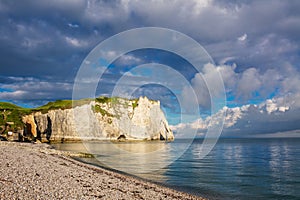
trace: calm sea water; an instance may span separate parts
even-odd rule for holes
[[[206,157],[201,159],[199,152],[203,141],[199,139],[195,139],[189,146],[190,141],[180,140],[176,140],[172,143],[156,142],[136,142],[130,143],[90,142],[84,146],[79,143],[75,143],[55,144],[54,146],[59,149],[64,150],[86,152],[91,151],[95,154],[97,159],[83,159],[82,161],[119,170],[187,192],[212,199],[300,199],[300,139],[220,139],[212,150]]]

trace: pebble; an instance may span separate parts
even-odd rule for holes
[[[194,196],[128,176],[120,174],[104,169],[89,165],[80,162],[72,159],[63,152],[51,148],[51,146],[46,144],[17,143],[0,141],[0,199],[92,199],[147,199],[151,200],[162,199],[202,199],[204,198]]]

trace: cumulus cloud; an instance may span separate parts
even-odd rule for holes
[[[74,23],[75,24],[71,23],[68,23],[68,26],[72,28],[79,28],[79,25]]]
[[[269,119],[268,116],[275,116],[286,117],[293,123],[297,118],[297,108],[300,108],[300,79],[299,68],[300,58],[299,54],[300,42],[299,36],[300,32],[299,24],[300,20],[299,1],[286,1],[274,0],[271,5],[268,1],[255,0],[251,1],[199,0],[186,1],[178,0],[173,1],[159,0],[142,1],[132,0],[115,0],[111,1],[97,0],[69,0],[65,1],[53,0],[38,1],[32,0],[18,2],[14,1],[0,1],[0,75],[0,98],[4,100],[19,99],[54,99],[71,97],[71,88],[78,69],[85,56],[100,42],[112,35],[133,28],[148,26],[159,26],[178,30],[190,36],[204,46],[218,65],[206,64],[201,74],[189,69],[186,64],[175,59],[169,55],[160,56],[148,52],[140,53],[140,57],[130,54],[120,57],[115,64],[121,66],[141,64],[147,62],[161,62],[172,66],[189,80],[198,98],[199,105],[203,108],[209,108],[211,104],[207,85],[214,89],[209,92],[218,93],[222,86],[213,80],[216,75],[220,73],[223,79],[230,106],[257,103],[257,107],[250,106],[247,112],[256,113],[247,115],[249,119],[257,117]],[[108,94],[121,73],[130,68],[123,67],[118,70],[114,69],[108,70],[108,74],[101,79],[106,85],[102,87],[102,94]],[[240,121],[238,116],[246,111],[232,110],[232,121]],[[185,100],[189,100],[190,88],[185,88],[182,93]],[[229,127],[251,126],[244,121]],[[160,95],[163,90],[157,90],[156,98]],[[113,51],[108,52],[109,56],[113,56]]]
[[[80,48],[87,46],[88,44],[87,42],[78,40],[78,39],[70,37],[66,37],[65,40],[66,38],[66,42],[72,46]]]
[[[194,90],[198,97],[199,105],[204,107],[209,108],[211,99],[211,95],[216,95],[211,92],[219,93],[223,86],[216,83],[215,79],[221,75],[227,94],[233,96],[235,102],[247,102],[254,99],[263,99],[268,98],[275,95],[275,92],[282,91],[279,95],[285,95],[288,93],[300,92],[295,90],[296,89],[300,76],[295,70],[292,76],[290,72],[291,69],[282,70],[268,69],[263,72],[258,69],[253,67],[245,70],[241,72],[237,72],[236,69],[237,68],[236,64],[228,65],[220,65],[216,66],[212,64],[206,64],[203,69],[203,73],[197,73],[191,80],[191,84]],[[182,92],[188,101],[190,91],[186,90]],[[213,88],[210,92],[208,89],[208,85]]]
[[[214,66],[210,64],[205,67],[203,74],[197,74],[191,81],[192,85],[195,90],[198,97],[200,107],[204,105],[209,106],[210,97],[204,79],[214,78],[208,74],[220,73],[223,79],[227,94],[232,98],[228,105],[241,105],[237,107],[225,107],[215,114],[211,116],[188,123],[182,123],[172,127],[176,130],[191,129],[197,129],[203,135],[211,125],[217,123],[220,118],[221,114],[226,113],[224,128],[224,136],[250,136],[254,134],[271,133],[288,131],[300,128],[299,124],[300,100],[300,91],[298,86],[300,83],[300,74],[295,68],[288,64],[280,69],[268,69],[264,71],[254,68],[249,68],[241,72],[236,71],[236,65],[226,65]],[[255,99],[268,99],[257,104]],[[188,101],[189,96],[187,91],[184,95]],[[242,105],[240,99],[244,100],[243,102],[248,102],[248,104]]]
[[[238,40],[242,42],[246,40],[247,38],[247,34],[243,34],[242,36],[238,37]]]
[[[197,95],[199,106],[205,109],[210,109],[211,103],[211,97],[219,92],[221,91],[222,86],[214,82],[220,74],[224,84],[229,105],[239,105],[247,103],[252,103],[259,102],[265,99],[276,97],[277,99],[284,98],[286,103],[299,107],[299,98],[300,90],[298,86],[300,83],[300,74],[296,68],[288,64],[282,66],[281,68],[277,69],[276,68],[263,70],[252,67],[238,73],[236,64],[228,65],[220,65],[206,64],[203,69],[203,73],[197,73],[191,80],[191,85],[194,91],[191,91],[191,88],[185,88],[182,92],[183,100],[189,102],[191,92],[193,92]],[[208,89],[208,85],[213,88],[210,92]]]
[[[199,136],[204,136],[206,133],[209,127],[219,122],[220,118],[218,116],[225,114],[224,124],[221,137],[255,137],[262,134],[266,135],[281,132],[287,132],[287,137],[290,131],[300,129],[299,122],[300,118],[298,114],[300,110],[300,108],[290,107],[282,103],[281,99],[269,99],[259,105],[246,105],[239,107],[231,108],[225,107],[217,113],[204,119],[199,119],[195,121],[188,123],[181,123],[177,125],[172,126],[172,129],[176,132],[182,130],[188,129],[192,129],[196,130],[200,133]]]
[[[295,63],[300,59],[292,58],[288,53],[296,53],[299,48],[298,41],[299,30],[296,25],[299,20],[299,13],[294,11],[299,6],[297,2],[285,2],[274,0],[271,5],[265,1],[238,2],[234,1],[214,1],[210,0],[202,1],[182,1],[178,0],[170,2],[165,0],[157,1],[138,1],[134,0],[110,1],[98,1],[94,0],[84,1],[80,0],[72,1],[36,1],[32,0],[16,4],[12,1],[1,1],[2,15],[1,23],[3,28],[1,34],[5,39],[2,44],[15,41],[18,45],[25,40],[24,44],[35,44],[30,36],[41,36],[38,41],[43,37],[49,41],[35,45],[41,48],[49,45],[48,50],[58,51],[65,55],[76,53],[71,47],[60,50],[61,45],[50,45],[54,44],[60,44],[66,37],[78,40],[85,44],[88,51],[99,42],[111,35],[130,28],[145,26],[161,26],[181,31],[193,37],[207,48],[217,62],[221,61],[225,58],[232,57],[239,67],[248,67],[254,63],[273,63],[289,59]],[[33,31],[27,30],[16,36],[11,34],[14,28],[13,24],[23,27],[29,27]],[[27,31],[27,43],[24,35]]]
[[[262,83],[261,82],[258,76],[259,75],[256,69],[254,68],[249,68],[243,72],[241,77],[238,81],[237,86],[238,84],[237,92],[238,90],[238,97],[242,97],[246,99],[248,99],[254,95],[253,93],[258,90],[261,86]]]
[[[13,101],[17,103],[22,101],[33,102],[39,100],[54,100],[58,97],[59,98],[64,99],[69,97],[72,91],[72,87],[73,87],[72,83],[60,82],[54,82],[51,80],[43,80],[31,77],[3,77],[0,84],[0,88],[4,91],[0,91],[0,99]],[[51,94],[56,94],[55,97]]]

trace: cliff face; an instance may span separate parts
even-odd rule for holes
[[[55,141],[89,139],[105,139],[116,140],[120,139],[139,140],[173,140],[174,138],[173,134],[169,127],[158,101],[151,101],[145,97],[141,97],[137,100],[129,100],[118,98],[108,101],[103,101],[103,99],[92,101],[86,104],[69,109],[63,109],[50,110],[46,113],[36,112],[23,117],[23,121],[25,125],[25,134],[35,137],[44,141]]]

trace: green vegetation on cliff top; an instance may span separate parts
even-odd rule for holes
[[[23,129],[23,125],[22,118],[25,114],[26,115],[36,112],[39,112],[46,113],[50,110],[62,109],[62,110],[86,104],[92,101],[91,99],[84,99],[80,100],[74,100],[76,101],[68,100],[58,100],[54,102],[50,102],[42,106],[35,108],[23,108],[8,102],[0,102],[0,134],[6,133],[9,131],[17,131]]]
[[[50,102],[42,106],[35,108],[23,108],[8,102],[0,102],[0,134],[7,132],[8,130],[15,131],[19,130],[23,128],[22,116],[37,112],[47,113],[50,110],[62,109],[62,110],[66,109],[70,109],[73,107],[79,106],[90,103],[91,101],[95,101],[101,104],[108,103],[114,104],[118,104],[122,98],[118,97],[99,97],[95,99],[68,100],[59,100],[52,102]],[[94,107],[94,111],[99,112],[103,115],[111,116],[111,114],[104,110],[99,106]],[[138,99],[131,99],[133,108],[135,108],[138,104]]]
[[[52,102],[50,102],[40,107],[31,110],[34,112],[35,111],[41,111],[42,113],[46,113],[50,110],[63,109],[61,110],[67,109],[71,109],[73,107],[79,106],[90,103],[93,100],[91,99],[83,99],[79,100],[59,100]]]
[[[27,114],[29,114],[33,111],[31,109],[23,108],[10,103],[4,102],[0,102],[0,134],[7,132],[8,130],[15,131],[22,129],[23,126],[22,117],[23,116]]]
[[[0,110],[7,109],[22,109],[22,107],[20,107],[11,103],[5,102],[0,102]]]

